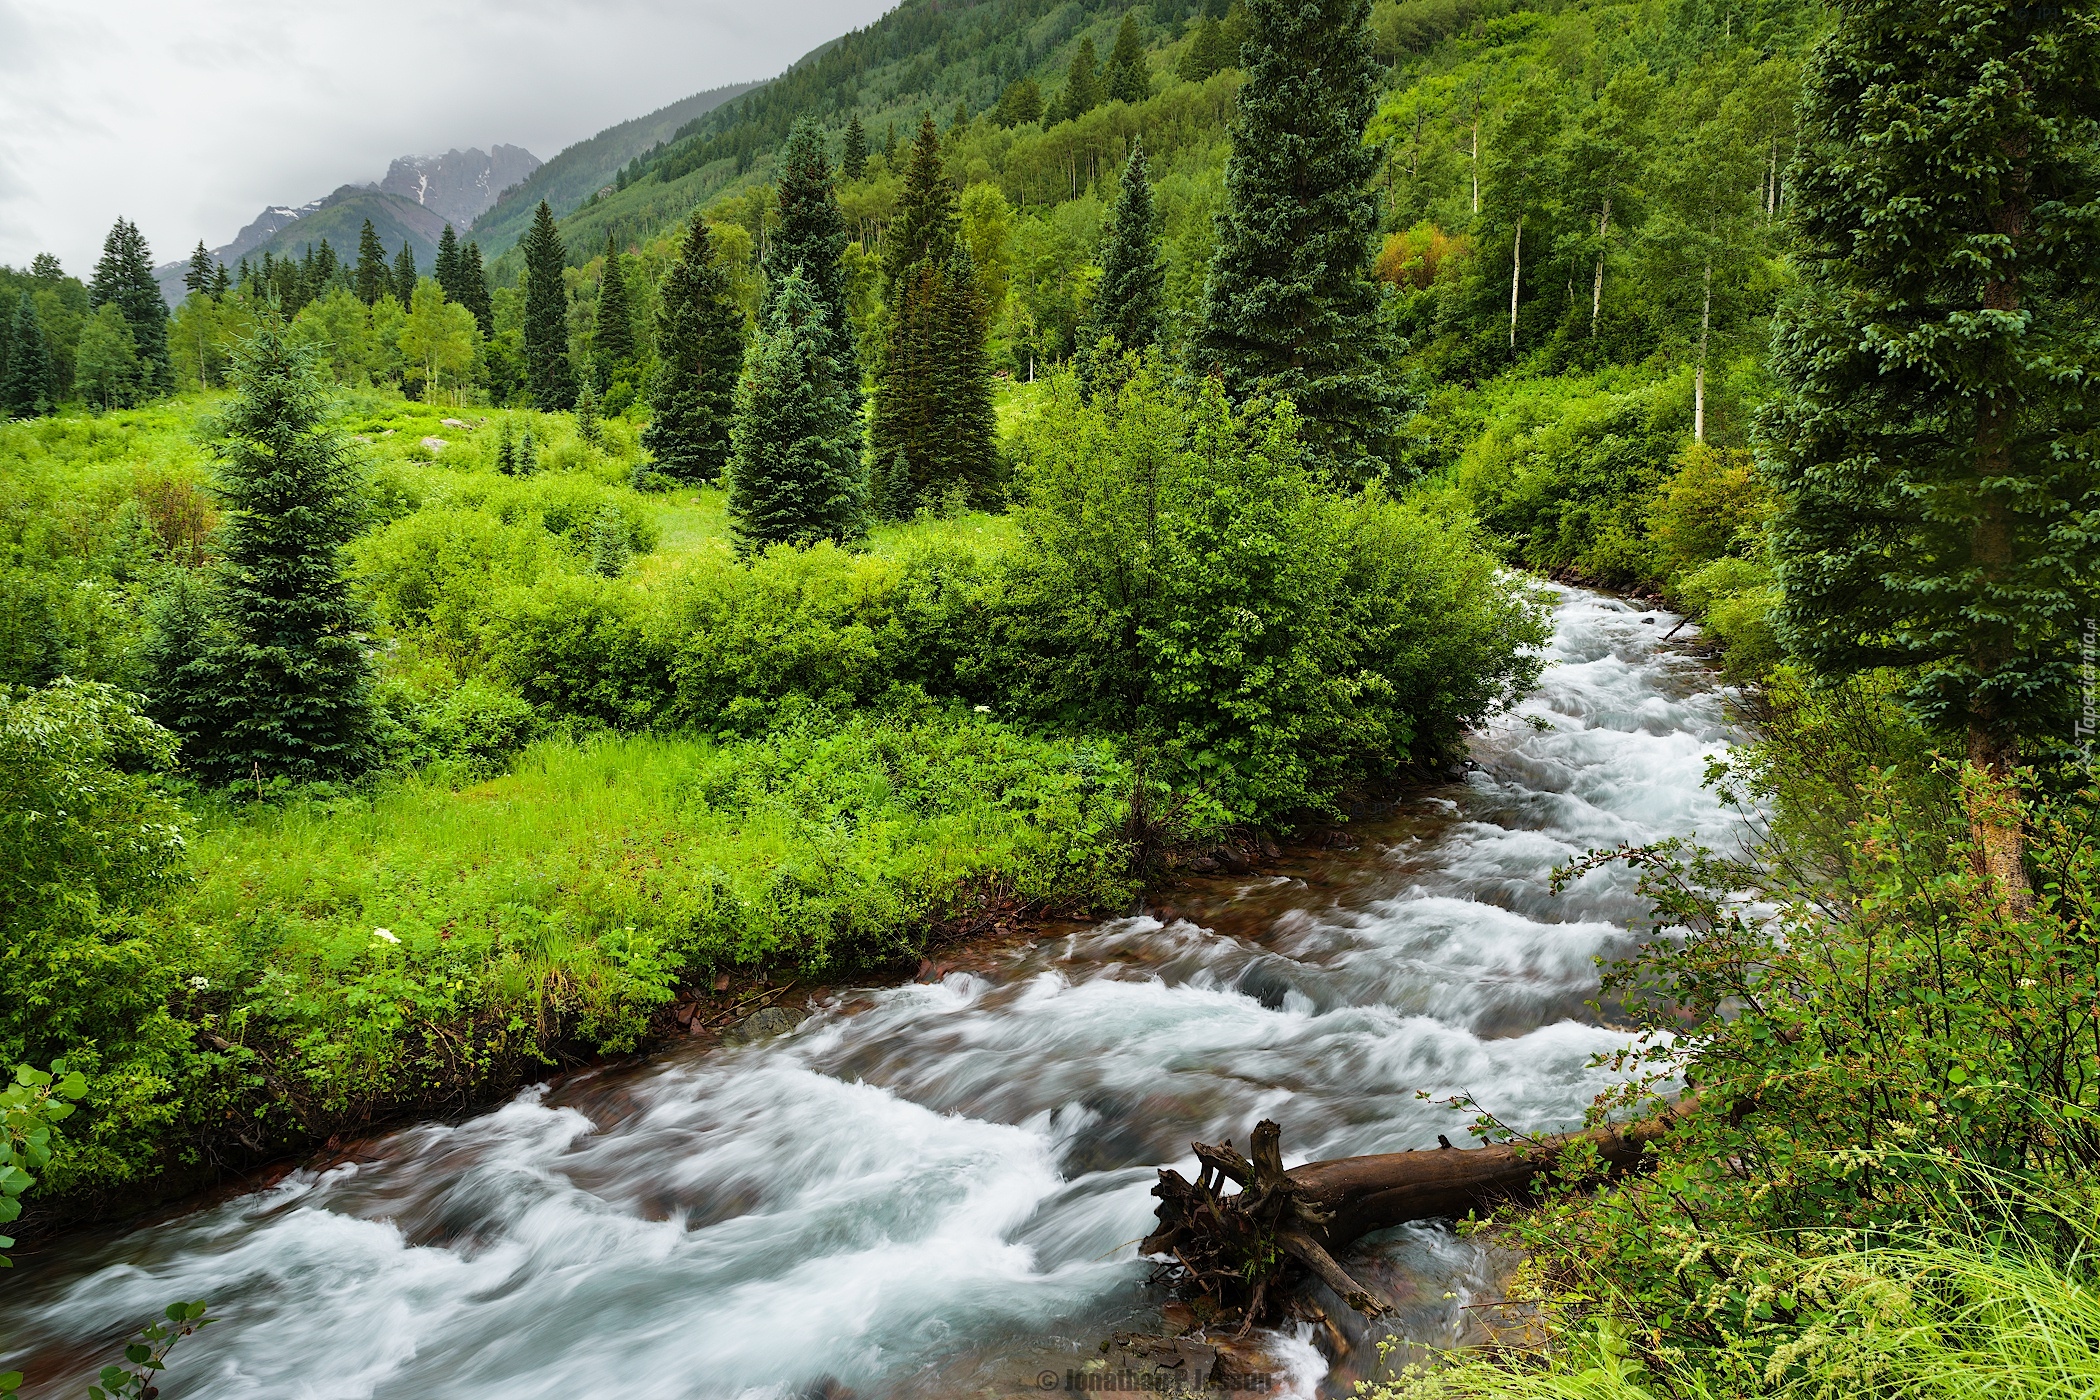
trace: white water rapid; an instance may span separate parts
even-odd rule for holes
[[[1571,1126],[1606,1078],[1587,1061],[1627,1038],[1592,1021],[1596,957],[1625,951],[1639,909],[1624,871],[1599,872],[1557,898],[1546,889],[1551,868],[1588,848],[1696,831],[1713,840],[1728,825],[1700,780],[1729,733],[1712,674],[1661,638],[1678,619],[1577,590],[1558,590],[1552,660],[1535,695],[1474,742],[1477,769],[1256,878],[1216,878],[1173,894],[1180,918],[1131,917],[971,959],[942,981],[840,995],[789,1034],[736,1049],[672,1049],[643,1064],[573,1077],[459,1124],[412,1127],[365,1147],[358,1160],[147,1226],[76,1234],[0,1284],[0,1367],[30,1370],[30,1394],[76,1397],[133,1328],[176,1299],[208,1298],[226,1321],[177,1348],[163,1395],[238,1400],[502,1396],[506,1400],[995,1395],[1059,1389],[1117,1329],[1154,1330],[1164,1298],[1133,1246],[1149,1227],[1156,1167],[1188,1164],[1191,1139],[1245,1141],[1261,1116],[1283,1124],[1286,1162],[1431,1145],[1469,1120],[1432,1101],[1465,1091],[1527,1130]],[[1372,1245],[1365,1266],[1403,1298],[1396,1330],[1430,1344],[1465,1336],[1466,1303],[1498,1285],[1495,1260],[1442,1228],[1416,1225]],[[1283,1368],[1271,1393],[1312,1393],[1329,1367],[1305,1335],[1271,1340]]]

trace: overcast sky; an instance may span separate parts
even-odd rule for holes
[[[802,54],[892,8],[896,0],[300,0],[0,0],[0,262],[23,268],[37,251],[55,252],[69,273],[87,277],[111,222],[121,214],[141,226],[158,263],[226,241],[268,204],[302,204],[346,183],[379,180],[393,157],[512,142],[545,160],[575,140],[712,86],[773,76]]]

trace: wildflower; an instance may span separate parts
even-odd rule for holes
[[[391,944],[399,944],[400,940],[393,932],[384,928],[374,928],[373,937]]]
[[[189,986],[198,992],[209,990],[210,982],[207,977],[200,975],[193,975],[187,979]]]
[[[983,704],[979,704],[974,707],[975,713],[986,714],[991,713],[991,706]]]

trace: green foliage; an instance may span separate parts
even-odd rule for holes
[[[2096,417],[2090,253],[2100,222],[2100,121],[2090,97],[2100,76],[2100,30],[2074,9],[1906,9],[1848,4],[1811,62],[1802,96],[1803,145],[1789,208],[1807,278],[1775,336],[1775,367],[1788,391],[1770,421],[1775,480],[1786,502],[1776,537],[1787,597],[1781,623],[1789,645],[1825,674],[1896,665],[1913,670],[1912,701],[1929,721],[2004,755],[2018,739],[2062,741],[2073,725],[2081,688],[2081,627],[2100,610],[2090,518],[2100,494],[2094,455]]]
[[[1346,479],[1361,481],[1380,476],[1399,396],[1384,380],[1377,291],[1368,276],[1377,202],[1363,190],[1378,164],[1362,137],[1378,97],[1368,32],[1369,0],[1323,0],[1317,4],[1251,0],[1247,83],[1240,89],[1232,156],[1225,178],[1228,201],[1205,295],[1203,322],[1194,353],[1200,365],[1220,373],[1236,403],[1255,397],[1291,399],[1318,454]]]
[[[88,1400],[151,1400],[159,1393],[155,1382],[165,1367],[165,1359],[177,1342],[220,1320],[207,1315],[208,1303],[203,1301],[170,1303],[162,1318],[141,1329],[125,1347],[126,1366],[105,1366],[98,1375],[99,1384],[89,1387]]]
[[[710,482],[719,477],[729,457],[731,416],[743,358],[742,318],[731,300],[726,278],[718,264],[708,223],[697,215],[692,219],[677,260],[666,273],[657,304],[657,366],[650,390],[652,419],[641,441],[664,473],[683,482]]]
[[[411,303],[419,279],[413,247],[405,241],[393,261],[391,276],[391,289],[394,296],[404,307]]]
[[[577,386],[570,366],[567,323],[568,295],[561,275],[566,254],[551,211],[543,201],[521,246],[526,263],[524,318],[523,322],[526,384],[534,406],[545,413],[572,408]]]
[[[771,320],[752,345],[738,389],[732,432],[729,503],[740,551],[749,553],[780,544],[805,545],[821,540],[843,543],[860,535],[864,506],[859,457],[859,427],[846,367],[834,356],[837,343],[828,308],[814,296],[798,265],[771,290]]]
[[[133,331],[117,304],[105,303],[85,324],[75,354],[75,387],[88,404],[105,411],[133,405],[141,399],[151,367],[142,362],[135,346]]]
[[[1051,105],[1044,119],[1048,125],[1077,119],[1101,105],[1107,98],[1092,37],[1083,37],[1074,51],[1059,95]]]
[[[608,392],[615,382],[633,377],[637,354],[633,331],[633,314],[622,256],[615,239],[608,233],[596,315],[592,352],[596,387],[600,393]]]
[[[1203,823],[1285,824],[1306,811],[1332,811],[1342,790],[1387,780],[1409,763],[1438,763],[1453,751],[1464,730],[1528,687],[1538,665],[1524,650],[1544,637],[1539,614],[1460,526],[1437,520],[1374,492],[1348,498],[1324,491],[1297,441],[1297,420],[1286,408],[1241,417],[1210,382],[1191,397],[1163,385],[1154,366],[1131,363],[1121,388],[1088,406],[1067,378],[1054,386],[1055,405],[1023,439],[1021,524],[1027,547],[1014,558],[1008,621],[1022,704],[1092,730],[1128,735]]]
[[[1106,100],[1137,104],[1151,97],[1151,78],[1134,14],[1126,12],[1119,27],[1114,45],[1102,76]]]
[[[49,1162],[57,1139],[56,1125],[71,1115],[87,1092],[86,1078],[59,1059],[48,1073],[25,1064],[17,1066],[13,1081],[0,1090],[0,1226],[20,1218],[20,1197],[38,1183],[33,1173],[41,1172]],[[14,1246],[14,1239],[0,1234],[0,1250]],[[0,1376],[0,1393],[15,1389]],[[0,1267],[11,1267],[12,1261],[0,1253]],[[11,1373],[19,1386],[20,1373]]]
[[[866,136],[859,114],[855,112],[849,116],[848,125],[842,141],[841,173],[847,180],[859,180],[866,174],[868,151]]]

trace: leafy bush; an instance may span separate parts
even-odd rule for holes
[[[1463,523],[1448,523],[1369,491],[1349,498],[1325,490],[1303,460],[1291,409],[1235,414],[1214,384],[1186,392],[1164,384],[1153,367],[1133,363],[1120,390],[1085,404],[1069,376],[1057,381],[1050,408],[1021,439],[1022,543],[1007,561],[1001,659],[1017,699],[1040,717],[1092,732],[1123,735],[1202,822],[1283,823],[1308,810],[1332,811],[1343,788],[1390,778],[1405,765],[1442,760],[1464,729],[1528,686],[1537,667],[1526,648],[1544,639],[1543,624],[1516,581],[1502,577]]]

